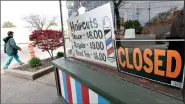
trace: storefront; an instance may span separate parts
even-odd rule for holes
[[[62,102],[62,103],[71,104],[183,104],[183,97],[181,92],[184,87],[184,46],[184,29],[179,21],[182,20],[183,15],[182,11],[174,21],[170,30],[170,39],[156,39],[155,37],[143,35],[136,35],[133,31],[134,29],[125,30],[125,35],[130,36],[130,38],[126,38],[119,40],[115,39],[113,18],[111,12],[111,7],[110,2],[101,6],[76,17],[68,19],[68,25],[69,33],[71,37],[72,51],[71,53],[66,52],[65,58],[58,59],[53,61],[58,94]],[[118,41],[121,43],[120,46],[116,46]],[[163,43],[165,44],[158,44],[158,42]]]

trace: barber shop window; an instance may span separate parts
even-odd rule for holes
[[[143,79],[148,79],[144,82],[151,81],[145,86],[150,86],[150,88],[167,93],[177,98],[182,99],[182,95],[180,92],[184,87],[184,53],[185,55],[184,49],[185,45],[184,44],[184,16],[183,12],[184,8],[184,1],[132,1],[126,3],[119,8],[119,14],[115,11],[114,15],[116,20],[115,24],[116,30],[115,29],[116,39],[116,52],[117,56],[118,68],[119,72],[128,74]],[[155,86],[150,85],[154,84]]]
[[[121,4],[118,0],[112,1],[80,1],[80,3],[77,1],[68,1],[67,4],[69,18],[73,18],[79,15],[79,8],[85,8],[84,13],[92,10],[98,7],[110,2],[111,6],[112,17],[114,28],[113,34],[115,35],[114,44],[115,57],[117,66],[110,70],[106,70],[110,73],[138,84],[141,84],[146,87],[162,93],[167,94],[179,99],[184,99],[181,92],[184,87],[184,50],[184,16],[183,12],[184,8],[184,1],[122,1]],[[71,36],[68,41],[70,41]]]

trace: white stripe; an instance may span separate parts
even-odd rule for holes
[[[110,57],[114,57],[114,52],[109,55],[107,56]]]
[[[110,47],[113,47],[113,44],[109,44],[107,47],[107,51]]]
[[[114,40],[117,41],[185,41],[184,39],[171,39],[169,40]]]
[[[109,31],[107,34],[105,34],[107,40],[111,35],[112,37],[111,31]]]
[[[63,78],[62,71],[58,69],[59,71],[60,84],[60,88],[62,93],[62,95],[64,98],[65,100],[64,87]]]
[[[71,88],[72,94],[73,104],[77,104],[77,98],[76,93],[75,80],[71,77],[70,76]]]
[[[89,90],[89,103],[92,104],[98,104],[98,94],[93,91],[90,89]]]

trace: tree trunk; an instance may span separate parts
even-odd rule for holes
[[[52,50],[50,54],[50,51],[48,49],[47,53],[48,52],[52,60],[53,60],[53,59]]]
[[[53,50],[51,50],[51,55],[52,61],[54,59],[53,54]]]
[[[115,3],[114,7],[114,11],[116,18],[116,22],[117,30],[117,34],[115,35],[120,36],[119,34],[120,26],[120,18],[119,9],[117,5]],[[121,42],[119,41],[117,41],[116,44],[116,46],[117,48],[121,46]],[[120,38],[116,38],[116,40],[121,40],[120,39]]]
[[[120,28],[120,18],[119,9],[117,5],[114,5],[114,10],[116,18],[116,22],[117,30],[121,29]]]

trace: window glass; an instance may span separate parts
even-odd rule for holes
[[[129,77],[128,80],[133,80],[136,84],[140,78],[148,80],[152,82],[146,86],[152,89],[163,92],[182,99],[181,93],[179,93],[180,89],[183,88],[184,78],[184,30],[184,19],[183,15],[184,5],[184,1],[124,1],[120,2],[117,1],[66,1],[66,7],[68,11],[68,19],[72,18],[79,15],[78,10],[82,5],[86,10],[85,12],[90,11],[109,2],[111,3],[111,8],[114,26],[115,41],[114,47],[116,55],[117,61],[117,68],[120,73],[128,74],[134,78]],[[69,34],[69,38],[66,42],[66,53],[69,53],[68,56],[73,56],[70,52],[72,46],[71,35]],[[120,77],[128,78],[124,76],[124,75]],[[161,87],[155,87],[159,85]],[[136,78],[136,80],[132,79]]]

